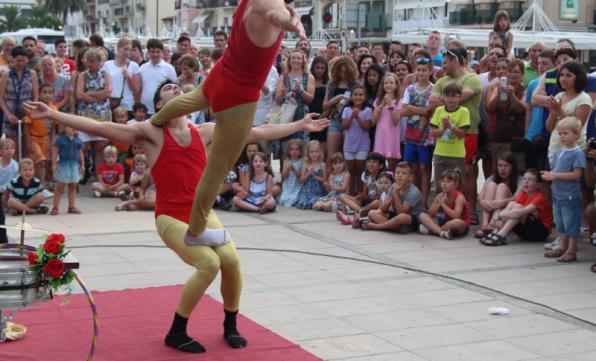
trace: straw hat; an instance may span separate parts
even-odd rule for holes
[[[25,336],[27,329],[24,325],[20,324],[16,324],[11,322],[7,322],[7,325],[4,331],[7,339],[13,341],[22,339]]]

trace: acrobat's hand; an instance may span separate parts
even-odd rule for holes
[[[31,118],[36,119],[45,119],[51,117],[51,109],[45,104],[41,102],[29,102],[24,104],[24,108],[26,112]]]
[[[303,124],[304,131],[313,132],[323,131],[322,130],[329,126],[329,120],[326,118],[322,118],[314,119],[312,118],[316,118],[321,114],[314,113],[310,113],[305,116],[306,117],[302,120]]]
[[[291,16],[289,20],[285,23],[280,24],[283,29],[290,32],[294,32],[298,34],[299,39],[306,39],[306,34],[302,23],[299,16],[291,5],[286,5],[286,8],[289,12]]]

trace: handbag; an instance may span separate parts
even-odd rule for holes
[[[289,97],[282,105],[275,106],[267,116],[265,121],[269,124],[285,124],[293,122],[294,115],[297,109],[297,102],[293,97]]]
[[[123,78],[122,91],[120,97],[110,97],[109,100],[110,109],[113,111],[115,108],[119,107],[123,98],[123,95],[126,83],[126,79],[123,75]],[[128,68],[129,63],[127,61],[126,68]]]

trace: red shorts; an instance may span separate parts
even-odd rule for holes
[[[478,147],[479,140],[477,134],[466,134],[464,141],[466,153],[465,160],[465,165],[471,165],[476,162],[476,158]]]
[[[210,72],[203,84],[203,93],[208,100],[211,108],[215,113],[231,108],[235,106],[250,103],[254,103],[258,102],[260,95],[260,86],[255,86],[249,87],[238,82],[223,74],[223,67],[216,65]]]

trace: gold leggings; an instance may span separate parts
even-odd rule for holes
[[[208,216],[220,188],[243,149],[251,129],[257,103],[246,103],[223,110],[214,114],[216,122],[213,138],[210,149],[209,158],[206,168],[196,190],[188,228],[196,235],[202,234],[206,226]],[[202,90],[202,85],[193,91],[173,99],[169,102],[151,118],[151,124],[161,126],[170,120],[209,107],[209,103]]]
[[[224,245],[214,248],[200,245],[188,246],[183,240],[188,227],[187,224],[172,217],[161,214],[156,220],[157,230],[164,243],[171,249],[186,263],[198,269],[188,280],[185,285],[176,311],[179,315],[188,318],[208,287],[216,277],[220,269],[222,274],[221,285],[221,292],[225,310],[233,312],[238,311],[242,284],[242,279],[239,261],[234,242],[230,241]],[[207,224],[209,228],[219,229],[223,228],[216,214],[211,210],[207,219]]]

